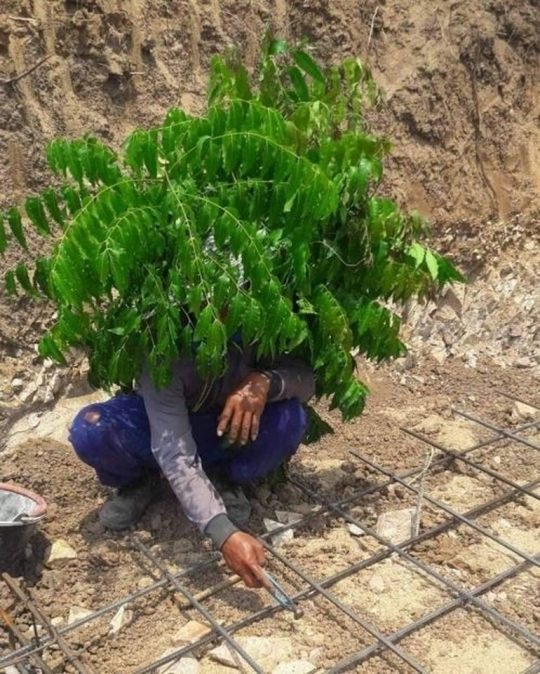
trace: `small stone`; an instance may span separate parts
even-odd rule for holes
[[[430,351],[432,357],[437,363],[442,364],[446,361],[447,357],[447,351],[445,347],[437,347]]]
[[[51,623],[54,627],[58,627],[64,624],[64,619],[62,616],[58,616],[56,617],[51,619]]]
[[[384,591],[386,587],[383,578],[378,574],[373,574],[370,579],[368,583],[369,588],[375,592],[379,593]]]
[[[67,621],[68,625],[78,621],[82,619],[86,618],[92,614],[91,610],[81,607],[76,606],[72,606],[69,610],[68,619]]]
[[[512,412],[512,416],[520,420],[526,421],[530,421],[534,420],[538,416],[540,416],[540,411],[533,407],[519,401],[515,401],[513,405]]]
[[[306,660],[296,660],[294,661],[284,662],[280,664],[272,670],[272,674],[308,674],[316,669],[313,664]]]
[[[21,392],[20,397],[21,402],[26,403],[31,401],[37,392],[38,388],[35,384],[30,384]]]
[[[520,358],[519,358],[514,361],[513,364],[514,367],[522,369],[529,368],[533,366],[533,363],[530,358],[529,358],[525,356]]]
[[[57,371],[52,377],[49,385],[49,389],[55,397],[60,391],[62,387],[62,376]]]
[[[14,378],[11,383],[11,387],[13,392],[16,393],[21,392],[24,387],[24,382],[22,379],[18,378]]]
[[[196,658],[190,655],[186,655],[165,665],[158,670],[158,674],[198,674],[200,670],[199,664]],[[162,654],[161,653],[160,659],[174,653],[176,649],[169,649]]]
[[[45,562],[48,567],[54,567],[61,566],[70,561],[77,558],[77,553],[64,539],[57,539],[50,547],[46,556]]]
[[[289,658],[293,656],[293,651],[290,639],[283,637],[263,637],[247,636],[235,638],[235,640],[252,658],[265,671],[270,671]],[[238,661],[242,661],[241,657],[235,653],[231,653],[231,648],[226,644],[222,644],[208,653],[209,657],[214,660],[229,667],[236,667]]]
[[[294,536],[294,532],[290,528],[280,532],[273,536],[271,536],[272,544],[276,546],[282,545],[293,540]],[[282,527],[283,524],[274,520],[267,518],[263,518],[263,521],[266,531],[269,532],[273,531]]]
[[[302,520],[303,518],[301,514],[295,512],[287,511],[276,510],[276,518],[278,522],[282,524],[289,525],[296,523]]]
[[[386,512],[380,515],[378,519],[376,528],[379,535],[389,540],[396,545],[408,539],[412,536],[412,528],[415,511],[414,507],[400,510]]]
[[[30,414],[28,417],[28,424],[31,430],[36,429],[39,424],[40,424],[41,418],[41,414],[39,413],[33,413],[35,414]]]
[[[359,526],[353,523],[346,523],[346,527],[349,532],[352,536],[357,536],[355,537],[363,536],[365,533]]]
[[[123,627],[130,624],[133,618],[133,613],[131,610],[127,610],[123,604],[111,620],[109,624],[109,635],[117,634]]]
[[[173,646],[180,647],[185,645],[194,643],[211,632],[211,628],[207,625],[197,621],[191,620],[181,627],[171,639],[171,643]]]

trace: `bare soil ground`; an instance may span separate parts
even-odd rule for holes
[[[437,246],[449,251],[476,279],[467,316],[476,316],[508,290],[490,285],[490,301],[483,292],[481,266],[507,284],[506,264],[514,265],[516,287],[534,298],[534,273],[520,276],[521,265],[537,270],[540,189],[539,62],[540,9],[536,0],[378,1],[239,0],[2,0],[0,14],[0,209],[48,183],[43,148],[52,137],[90,132],[117,147],[129,129],[159,122],[168,106],[180,105],[194,112],[201,108],[210,57],[231,44],[240,48],[254,65],[262,32],[269,24],[287,38],[309,38],[316,54],[329,62],[347,53],[365,57],[386,92],[387,104],[372,114],[373,127],[389,135],[396,147],[387,168],[385,188],[406,205],[431,218]],[[78,405],[73,395],[84,391],[84,368],[78,364],[65,371],[44,369],[33,348],[50,316],[48,308],[0,296],[0,449],[7,438],[11,450],[0,457],[0,479],[16,481],[43,494],[50,504],[49,515],[33,545],[35,557],[24,573],[51,617],[66,621],[72,605],[94,610],[151,582],[156,573],[116,535],[102,531],[96,512],[106,496],[89,471],[76,461],[50,411]],[[339,499],[382,479],[349,454],[351,448],[394,471],[421,467],[427,447],[400,432],[399,425],[410,426],[456,451],[486,436],[483,430],[450,414],[453,405],[505,426],[519,423],[500,390],[540,404],[535,314],[513,305],[513,299],[498,312],[491,309],[476,332],[479,339],[505,337],[494,360],[474,342],[474,364],[456,353],[439,363],[427,357],[398,377],[391,370],[364,368],[374,391],[365,414],[316,446],[301,449],[293,465],[293,475],[329,499]],[[459,609],[402,641],[403,647],[435,674],[517,674],[539,658],[471,609]],[[126,674],[157,658],[170,646],[172,634],[195,613],[181,608],[182,598],[156,591],[133,604],[133,621],[115,636],[107,636],[109,616],[70,636],[70,642],[103,674]],[[391,558],[334,585],[331,591],[387,634],[450,599],[446,590],[404,562]],[[277,662],[304,658],[324,671],[373,640],[323,598],[304,600],[305,618],[296,622],[283,612],[242,630],[240,634],[286,637],[290,652],[278,654]],[[372,555],[379,545],[372,537],[351,537],[342,518],[326,515],[300,529],[282,552],[317,581]],[[463,526],[414,547],[414,555],[470,589],[520,560]],[[174,571],[211,554],[169,497],[151,507],[138,533]],[[426,478],[425,490],[463,512],[501,493],[499,485],[455,464]],[[528,497],[494,509],[478,521],[529,554],[539,553],[539,502]],[[539,573],[528,570],[486,596],[497,609],[534,632],[539,633]],[[539,476],[539,453],[532,449],[503,443],[474,457],[520,483]],[[303,492],[291,487],[252,493],[254,530],[281,507],[306,514],[315,504]],[[227,624],[269,603],[267,596],[236,586],[206,600],[207,607]],[[350,512],[372,527],[381,512],[416,506],[407,491],[394,488],[360,500]],[[78,555],[62,569],[43,568],[42,558],[49,541],[67,539]],[[374,657],[355,670],[371,674],[409,670],[393,657]],[[222,567],[188,580],[195,593],[224,578]],[[289,590],[301,589],[297,579],[275,561],[272,570]],[[510,367],[505,342],[517,353],[531,355],[530,367]],[[440,512],[423,509],[421,530],[441,520]],[[227,671],[204,656],[200,661],[201,674]],[[14,84],[6,82],[47,56],[51,58]],[[23,394],[12,389],[13,378],[24,380]],[[28,631],[27,613],[16,613],[22,629]],[[3,587],[0,604],[12,607]],[[0,635],[0,656],[10,648]],[[7,434],[16,421],[19,435]],[[56,385],[45,391],[56,373]]]

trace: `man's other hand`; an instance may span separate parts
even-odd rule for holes
[[[261,587],[266,584],[262,570],[266,562],[266,557],[264,548],[260,542],[248,534],[241,532],[236,532],[229,537],[221,547],[221,552],[229,568],[241,578],[247,586],[252,588]]]
[[[228,430],[228,439],[230,444],[238,443],[245,445],[249,440],[254,441],[257,437],[261,416],[267,401],[270,384],[269,377],[262,373],[252,371],[228,397],[220,416],[217,429],[217,435],[221,436]]]

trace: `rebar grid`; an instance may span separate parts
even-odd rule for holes
[[[413,469],[398,475],[356,452],[351,453],[387,479],[334,503],[295,478],[289,480],[321,506],[297,522],[285,525],[260,537],[271,556],[276,558],[301,580],[302,589],[290,596],[296,602],[311,597],[320,597],[330,602],[376,640],[372,644],[334,664],[327,672],[339,672],[365,661],[376,654],[384,657],[391,653],[417,672],[426,672],[425,666],[418,662],[398,645],[401,640],[417,632],[460,607],[471,606],[489,620],[495,630],[497,624],[526,651],[538,655],[539,637],[480,599],[484,593],[529,568],[540,566],[540,555],[526,553],[472,520],[524,494],[537,500],[540,495],[533,490],[540,482],[540,477],[522,484],[469,458],[474,451],[506,440],[536,449],[540,446],[521,436],[522,432],[540,426],[540,419],[523,425],[516,429],[503,429],[462,412],[456,413],[493,431],[496,435],[458,453],[407,429],[402,430],[443,453],[425,470],[426,474],[436,468],[445,468],[454,461],[461,461],[511,489],[463,514],[422,491],[418,501],[426,502],[443,511],[449,518],[396,545],[351,516],[345,509],[367,495],[377,493],[396,482],[417,495],[420,490],[404,480],[420,474],[424,469]],[[195,608],[210,624],[212,631],[207,635],[137,670],[135,674],[148,674],[221,637],[238,657],[238,664],[247,663],[251,671],[265,672],[231,636],[238,631],[281,610],[279,606],[267,606],[227,626],[223,626],[203,605],[203,601],[237,582],[237,578],[225,580],[208,590],[194,596],[179,580],[217,563],[220,558],[218,554],[174,575],[169,572],[164,564],[139,540],[131,538],[132,545],[158,569],[162,578],[151,585],[98,609],[88,616],[64,627],[55,629],[37,604],[35,594],[30,599],[35,615],[48,633],[48,637],[36,638],[35,646],[15,628],[10,632],[22,646],[0,660],[0,667],[30,663],[31,659],[46,673],[48,666],[40,654],[55,643],[81,674],[90,672],[62,636],[153,591],[162,589],[184,595],[187,606]],[[386,634],[338,599],[328,589],[338,582],[374,565],[395,554],[433,578],[452,596],[452,600],[390,634]],[[383,549],[327,578],[315,580],[266,541],[282,531],[300,528],[327,514],[337,515],[356,525],[382,545]],[[496,542],[524,560],[475,588],[467,589],[448,579],[407,551],[416,544],[431,539],[454,526],[465,526]],[[540,674],[540,664],[537,660],[522,674]],[[5,611],[0,616],[7,624]]]

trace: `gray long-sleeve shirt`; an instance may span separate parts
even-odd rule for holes
[[[170,386],[157,390],[148,372],[143,371],[140,383],[140,390],[150,423],[152,450],[157,461],[179,500],[186,516],[203,532],[211,537],[218,549],[236,529],[227,516],[223,501],[204,472],[191,431],[188,411],[198,411],[223,406],[227,397],[253,369],[266,369],[276,374],[280,383],[270,402],[296,397],[304,402],[313,396],[315,387],[312,370],[302,362],[287,356],[281,356],[271,361],[256,362],[252,347],[244,350],[232,341],[227,355],[228,365],[223,378],[208,381],[199,376],[193,359],[185,356],[174,364]]]

